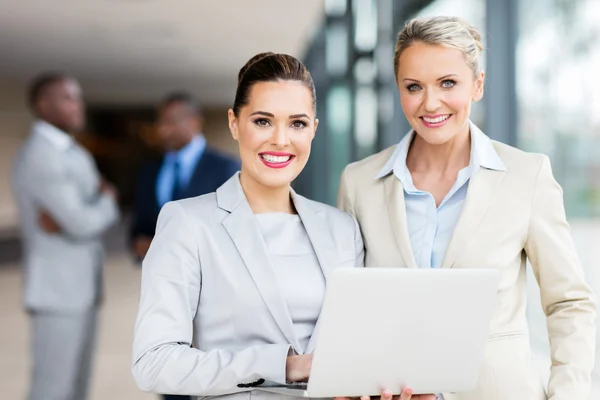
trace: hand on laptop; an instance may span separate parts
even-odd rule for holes
[[[412,389],[407,388],[403,390],[401,395],[397,396],[393,396],[391,391],[387,390],[384,390],[379,398],[381,400],[436,400],[437,396],[433,394],[417,395],[412,395]],[[334,400],[354,400],[353,398],[345,397],[335,397]],[[359,400],[371,400],[370,396],[362,396]]]
[[[286,362],[286,378],[287,382],[304,382],[308,381],[309,374],[311,369],[313,356],[310,354],[308,355],[298,355],[288,356]]]

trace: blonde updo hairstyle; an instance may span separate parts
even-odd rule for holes
[[[415,43],[421,43],[429,45],[436,45],[458,49],[463,53],[466,61],[473,72],[474,77],[478,77],[482,71],[480,60],[480,56],[484,48],[483,47],[480,34],[477,29],[458,17],[439,16],[426,19],[415,19],[409,20],[399,34],[396,42],[394,54],[394,70],[396,78],[398,78],[399,60],[403,51]]]

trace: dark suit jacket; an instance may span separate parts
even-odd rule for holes
[[[131,239],[141,235],[153,238],[160,209],[156,193],[157,180],[162,164],[162,160],[144,165],[138,177],[133,214],[133,221],[131,231]],[[189,183],[183,194],[183,198],[188,198],[214,192],[236,172],[241,168],[237,160],[206,147],[196,166]]]

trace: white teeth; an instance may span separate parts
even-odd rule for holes
[[[266,161],[272,163],[282,163],[286,162],[290,160],[291,156],[276,156],[264,154],[260,156]]]
[[[446,115],[435,118],[431,118],[423,117],[423,119],[425,122],[432,123],[439,123],[444,121],[449,118],[450,115]]]

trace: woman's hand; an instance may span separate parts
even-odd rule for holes
[[[310,354],[308,355],[300,355],[288,356],[286,362],[286,380],[289,382],[304,382],[308,381],[309,374],[311,369],[313,356]]]
[[[434,394],[430,394],[412,395],[412,389],[407,388],[402,391],[401,396],[393,396],[391,391],[387,390],[383,391],[380,397],[380,400],[436,400],[437,396]],[[335,397],[334,400],[354,400],[354,398],[344,397]],[[368,396],[361,396],[359,400],[369,400],[372,399]]]
[[[59,233],[62,231],[60,226],[53,218],[49,213],[44,210],[41,210],[38,217],[38,221],[39,225],[44,232],[52,234]]]

